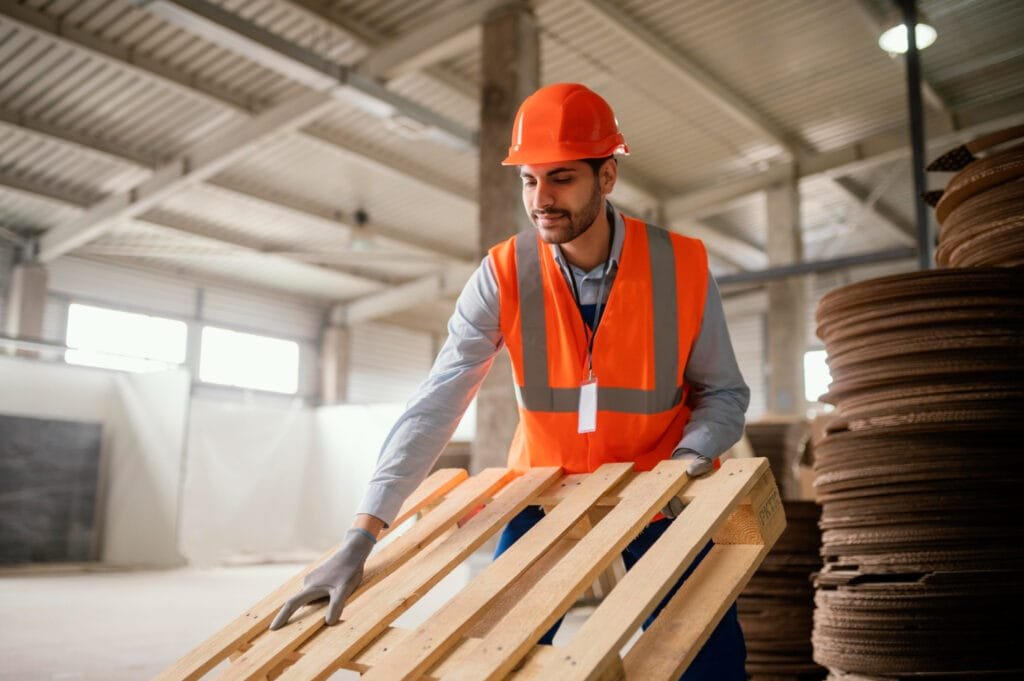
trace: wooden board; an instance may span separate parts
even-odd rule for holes
[[[468,681],[508,679],[671,681],[685,669],[781,533],[786,523],[775,484],[765,459],[731,460],[705,479],[689,480],[683,462],[664,461],[651,471],[636,473],[628,463],[605,465],[593,474],[562,476],[557,468],[535,469],[518,477],[502,469],[490,469],[470,478],[462,471],[440,471],[426,480],[403,508],[401,520],[420,515],[406,532],[370,556],[363,584],[347,603],[338,626],[323,626],[323,603],[306,606],[276,633],[266,629],[276,610],[300,587],[302,578],[318,560],[159,676],[160,680],[196,679],[226,660],[220,679],[325,679],[342,667],[357,671],[368,681],[435,679]],[[617,584],[605,583],[605,597],[566,647],[540,646],[537,641],[617,559],[620,553],[674,495],[687,503],[686,509],[644,556]],[[546,513],[542,520],[423,623],[411,630],[395,628],[392,622],[528,505],[544,506]],[[716,545],[624,659],[618,653],[711,538]]]

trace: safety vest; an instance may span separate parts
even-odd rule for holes
[[[596,432],[578,433],[579,388],[587,375],[587,332],[573,294],[551,251],[532,229],[491,248],[490,257],[499,288],[500,327],[512,361],[520,419],[509,453],[509,467],[522,471],[535,466],[560,466],[570,473],[592,472],[604,463],[633,461],[637,470],[648,470],[670,455],[680,440],[691,412],[687,404],[688,388],[683,378],[686,362],[701,325],[708,278],[707,255],[701,242],[625,217],[625,235],[617,273],[601,316],[593,346],[593,370],[598,383]]]

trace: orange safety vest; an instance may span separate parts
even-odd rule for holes
[[[648,470],[671,455],[691,414],[686,398],[689,391],[683,377],[688,356],[701,327],[708,277],[707,255],[702,243],[627,217],[619,268],[601,317],[593,347],[593,370],[598,383],[597,431],[580,435],[578,431],[579,388],[586,376],[587,333],[574,297],[552,253],[532,229],[490,248],[490,259],[499,287],[500,327],[512,360],[520,419],[509,453],[509,467],[520,471],[539,466],[560,466],[570,473],[592,472],[604,463],[634,461],[636,470]]]

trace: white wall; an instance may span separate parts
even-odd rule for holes
[[[175,545],[178,510],[178,490],[188,396],[188,374],[181,371],[152,374],[123,374],[82,367],[0,356],[0,413],[27,417],[96,422],[102,423],[103,437],[97,522],[101,530],[101,560],[107,563],[160,566],[181,564],[183,560]]]
[[[299,515],[313,447],[313,411],[297,401],[290,405],[240,404],[197,397],[191,403],[182,503],[183,507],[180,538],[181,550],[191,563],[208,565],[236,559],[257,562],[274,558],[287,558],[304,548],[297,539],[303,520]]]
[[[303,406],[235,405],[195,397],[191,408],[181,534],[181,550],[191,563],[205,565],[227,562],[257,562],[288,559],[307,560],[339,542],[351,522],[373,471],[382,442],[402,409],[400,405],[343,405],[311,409]]]

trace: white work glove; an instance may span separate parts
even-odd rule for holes
[[[713,468],[712,460],[690,449],[678,448],[673,453],[671,460],[688,461],[687,474],[691,477],[698,477],[710,472]],[[672,497],[662,510],[662,514],[667,518],[674,519],[682,512],[685,507],[682,501],[676,497]]]
[[[375,543],[368,532],[354,528],[349,530],[341,547],[329,558],[305,577],[302,590],[286,602],[271,624],[270,629],[275,630],[285,625],[293,613],[301,607],[311,602],[325,598],[329,599],[325,620],[327,625],[336,624],[340,617],[343,606],[349,597],[362,581],[364,565]]]

